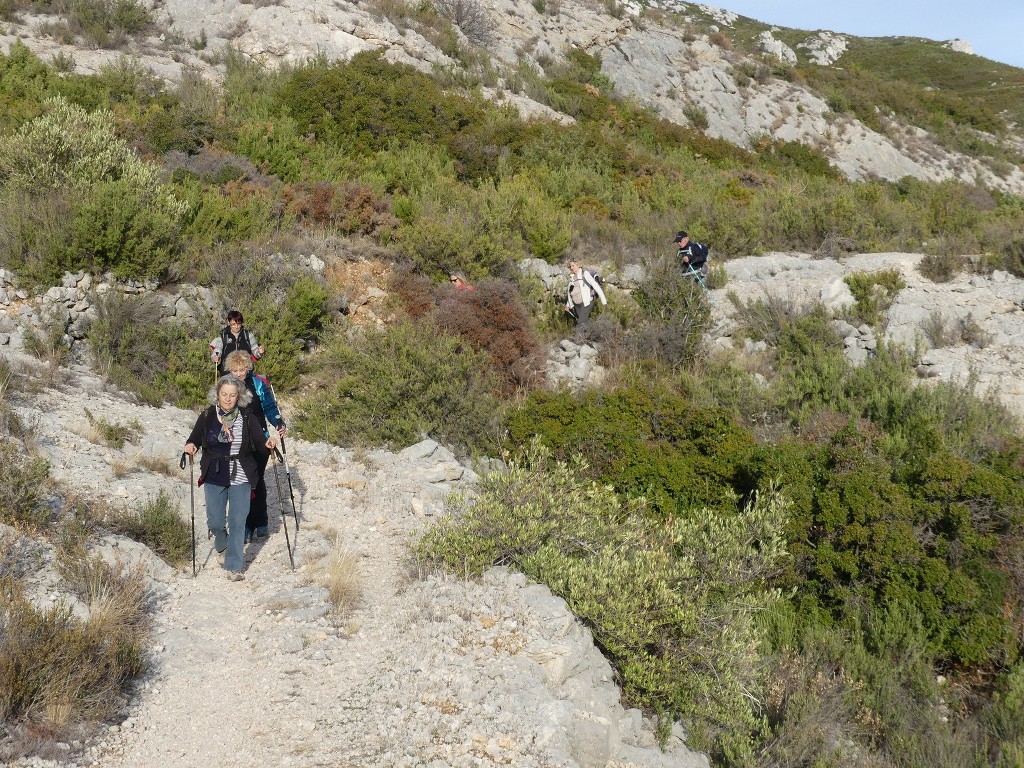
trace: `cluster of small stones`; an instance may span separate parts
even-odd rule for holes
[[[861,365],[876,354],[878,343],[874,330],[868,324],[861,324],[857,327],[844,320],[838,319],[833,322],[833,327],[838,335],[844,339],[844,354],[854,365]]]
[[[545,368],[548,381],[553,387],[566,386],[572,389],[598,386],[604,381],[607,371],[598,361],[598,349],[589,343],[578,343],[564,339],[550,347]]]

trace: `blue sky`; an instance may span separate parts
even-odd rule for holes
[[[852,2],[830,2],[826,0],[716,0],[711,4],[766,23],[809,30],[825,29],[868,37],[891,36],[911,36],[942,40],[960,38],[972,43],[975,54],[1024,68],[1024,0],[962,0],[955,2],[948,0],[856,0]]]

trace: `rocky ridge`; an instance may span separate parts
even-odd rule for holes
[[[830,260],[799,253],[769,253],[725,261],[727,284],[709,292],[715,322],[708,332],[708,343],[720,353],[753,355],[766,351],[766,344],[743,337],[731,295],[743,302],[774,297],[801,307],[819,303],[841,317],[855,300],[843,278],[854,273],[897,269],[906,284],[886,314],[880,333],[864,323],[855,326],[840,318],[834,321],[834,329],[843,338],[846,356],[856,365],[875,355],[880,341],[896,343],[918,353],[917,373],[921,378],[964,383],[972,380],[978,394],[992,394],[1013,412],[1024,419],[1024,280],[999,270],[987,275],[962,273],[945,283],[935,283],[921,275],[918,268],[923,255],[902,253],[853,254]],[[550,382],[575,387],[597,385],[605,375],[598,352],[565,339],[550,346],[547,371]],[[647,271],[643,265],[592,264],[604,277],[608,297],[628,296],[643,280]],[[521,261],[520,271],[541,283],[547,293],[564,296],[565,270],[534,258]],[[928,339],[927,325],[945,324],[950,334],[937,345]],[[958,326],[973,329],[967,340],[951,332]]]
[[[954,179],[1024,195],[1024,170],[1014,167],[996,172],[982,160],[942,149],[925,131],[890,119],[885,134],[873,131],[855,118],[834,114],[823,99],[800,85],[773,78],[752,80],[737,71],[750,59],[714,44],[711,35],[691,33],[689,24],[709,19],[726,28],[736,22],[737,15],[707,5],[665,0],[648,6],[678,21],[659,23],[637,3],[625,2],[622,14],[583,0],[527,4],[504,0],[478,0],[493,24],[487,49],[501,75],[496,86],[483,89],[488,96],[514,105],[526,119],[572,120],[514,90],[510,74],[522,63],[540,70],[542,60],[562,60],[567,50],[575,47],[601,59],[601,70],[621,95],[635,98],[672,122],[690,125],[694,107],[705,115],[708,134],[746,147],[763,137],[804,143],[822,149],[832,164],[850,179],[915,177],[930,180]],[[458,70],[460,66],[409,21],[388,19],[384,7],[370,0],[319,3],[314,0],[280,0],[276,2],[153,0],[153,11],[162,32],[132,43],[128,53],[164,80],[178,81],[187,67],[215,80],[222,76],[223,51],[228,46],[271,66],[323,56],[330,60],[346,60],[364,50],[382,50],[386,59],[424,69]],[[0,35],[0,49],[6,50],[19,38],[41,57],[72,56],[76,72],[96,72],[102,66],[116,63],[124,53],[63,45],[37,31],[53,17],[27,13]],[[835,64],[847,46],[844,36],[825,31],[811,35],[795,48],[817,63]],[[799,54],[766,31],[760,42],[762,52],[792,64]],[[950,41],[949,46],[963,51],[962,41]]]

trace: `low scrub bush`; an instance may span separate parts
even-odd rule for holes
[[[859,320],[873,327],[879,327],[899,291],[905,288],[906,284],[898,269],[888,269],[872,273],[859,272],[848,275],[844,279],[855,299],[853,313]]]
[[[0,480],[5,491],[0,496],[0,521],[7,525],[37,528],[44,526],[51,518],[51,510],[46,501],[50,488],[49,465],[43,458],[31,455],[21,446],[8,442],[0,443]]]
[[[331,230],[343,234],[382,235],[397,226],[398,220],[390,213],[390,201],[379,197],[369,186],[349,183],[335,184],[321,182],[313,184],[299,184],[288,187],[283,191],[282,202],[285,212],[301,223]]]
[[[448,288],[442,291],[440,301],[432,316],[439,327],[463,340],[475,349],[485,351],[508,392],[519,391],[536,386],[542,378],[543,362],[540,349],[531,327],[530,318],[514,285],[504,281],[489,279],[478,282],[473,290]]]
[[[935,254],[928,254],[922,257],[917,268],[920,274],[933,282],[940,283],[950,282],[965,266],[965,259],[960,255],[948,252]]]
[[[299,134],[315,133],[317,138],[358,154],[371,152],[422,140],[445,144],[463,129],[481,118],[483,108],[470,100],[444,93],[434,80],[410,66],[388,63],[379,52],[363,53],[353,56],[350,62],[329,65],[316,61],[295,69],[280,87],[279,98],[299,127]]]
[[[704,336],[711,323],[711,310],[704,289],[694,281],[686,277],[678,267],[667,260],[663,260],[652,268],[633,294],[642,314],[642,322],[635,328],[629,329],[626,336],[627,347],[641,357],[653,359],[671,368],[686,367],[704,357]]]
[[[625,697],[631,704],[659,712],[666,721],[685,716],[695,742],[707,749],[717,738],[742,752],[757,720],[754,708],[763,688],[754,616],[778,599],[778,593],[765,586],[787,556],[781,532],[786,513],[785,501],[769,493],[729,516],[695,508],[665,524],[652,527],[640,500],[624,504],[611,488],[592,482],[584,463],[553,461],[549,452],[535,443],[521,458],[510,461],[508,471],[486,475],[474,497],[455,497],[449,509],[450,516],[428,531],[416,546],[419,556],[442,562],[458,572],[478,573],[494,563],[512,565],[564,597],[575,614],[591,627],[595,640],[618,668]]]
[[[369,330],[351,341],[338,333],[325,344],[316,361],[317,391],[302,398],[297,407],[295,425],[300,435],[311,440],[322,440],[340,445],[385,445],[394,449],[411,445],[429,435],[464,452],[492,452],[496,448],[502,411],[495,397],[497,389],[486,353],[473,350],[428,322],[399,324],[383,331]]]
[[[749,338],[758,341],[764,341],[773,346],[777,345],[786,330],[792,327],[797,320],[808,316],[814,311],[812,307],[800,305],[795,300],[773,293],[754,299],[741,300],[738,295],[730,291],[727,297],[736,310],[735,319]]]
[[[536,435],[562,461],[577,453],[586,459],[594,478],[613,485],[617,491],[629,496],[646,496],[651,511],[668,517],[694,507],[706,506],[734,510],[737,503],[732,490],[754,447],[753,438],[717,407],[699,407],[671,391],[638,384],[608,392],[587,392],[579,396],[565,392],[534,392],[507,415],[509,446],[523,445]]]
[[[102,418],[97,418],[86,408],[84,412],[88,423],[95,431],[99,442],[114,448],[123,448],[126,443],[139,443],[144,433],[144,428],[136,419],[126,423],[115,423]]]
[[[945,315],[939,310],[933,310],[922,322],[921,329],[925,338],[932,348],[940,348],[951,346],[957,342],[956,335],[952,330],[949,322]]]
[[[116,136],[112,114],[101,111],[89,113],[59,97],[48,102],[47,112],[0,141],[0,178],[6,185],[0,198],[1,218],[16,217],[15,223],[0,230],[0,237],[13,258],[11,267],[31,282],[52,286],[64,271],[114,272],[117,277],[159,277],[166,271],[177,248],[179,232],[186,208],[160,179],[160,167],[138,158],[125,141]],[[33,205],[56,200],[66,213],[61,219],[36,217],[28,213]]]
[[[128,36],[143,31],[151,24],[151,16],[145,6],[135,0],[62,0],[58,2],[51,0],[47,5],[52,6],[52,10],[65,14],[70,30],[75,34],[81,36],[94,45],[103,48],[119,48]]]
[[[216,336],[215,318],[207,317],[205,323],[155,322],[154,318],[160,310],[152,298],[141,295],[128,295],[111,290],[95,300],[96,317],[89,326],[87,339],[101,375],[123,388],[136,393],[149,404],[158,405],[165,401],[184,407],[203,402],[213,375],[206,339]]]
[[[180,567],[190,560],[192,542],[190,524],[181,518],[177,506],[165,492],[161,491],[154,497],[148,500],[138,509],[125,509],[107,514],[102,523],[114,532],[145,544],[173,566]]]
[[[146,665],[145,648],[150,624],[143,576],[138,572],[128,572],[93,559],[68,569],[69,583],[89,609],[89,618],[79,620],[70,606],[59,602],[44,609],[36,609],[13,578],[0,579],[0,723],[31,722],[60,732],[66,726],[87,721],[100,721],[117,711],[127,685],[143,672]]]

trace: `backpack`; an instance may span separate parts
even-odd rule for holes
[[[589,272],[595,283],[603,289],[604,281],[602,277],[598,272],[591,270],[584,270]]]
[[[694,242],[693,244],[695,248],[696,254],[706,259],[708,258],[709,254],[709,249],[707,245],[698,242]]]

